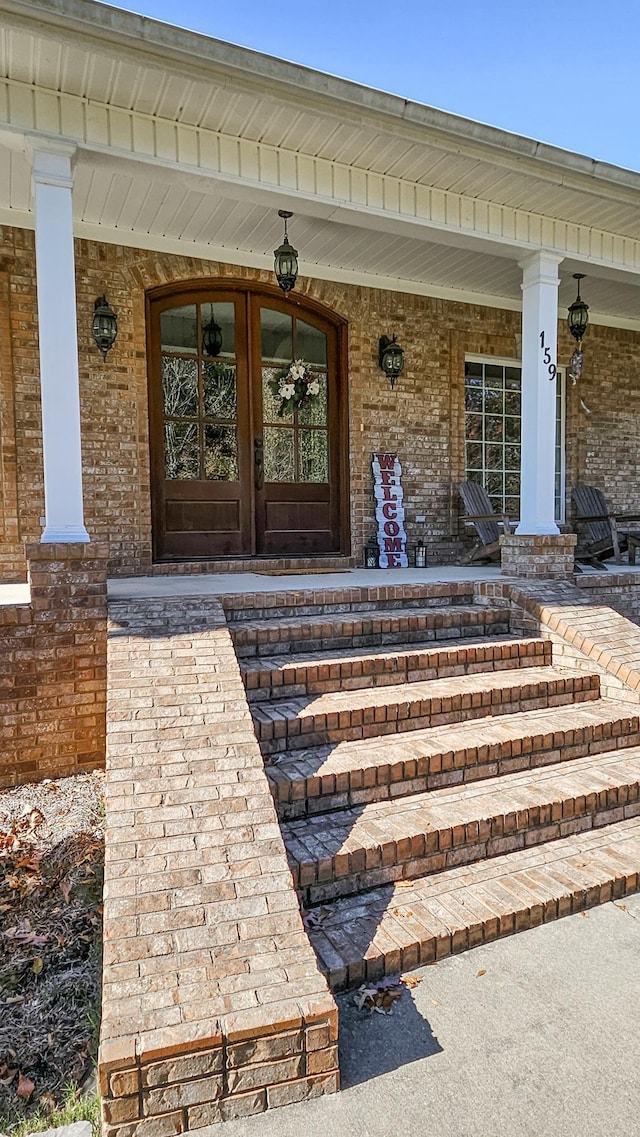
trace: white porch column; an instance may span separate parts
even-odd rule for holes
[[[76,148],[52,143],[50,147],[40,149],[37,142],[34,146],[32,175],[34,192],[37,296],[43,440],[44,478],[46,523],[41,540],[48,543],[88,542],[90,538],[84,526],[83,505],[76,302],[72,210],[72,158]]]
[[[555,519],[555,439],[556,393],[555,372],[557,348],[558,290],[559,285],[558,266],[563,258],[541,251],[520,262],[523,273],[522,348],[521,501],[520,522],[516,531],[518,535],[559,534]]]

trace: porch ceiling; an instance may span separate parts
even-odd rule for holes
[[[74,184],[74,216],[77,235],[146,248],[179,248],[185,254],[271,269],[274,249],[282,239],[282,225],[271,200],[262,202],[231,195],[229,186],[132,163],[96,159],[82,150],[77,157]],[[386,232],[328,217],[308,216],[298,209],[291,228],[291,236],[300,252],[301,274],[365,282],[374,287],[416,290],[451,298],[517,309],[521,306],[522,269],[517,265],[515,249],[510,257],[501,248],[500,255],[427,238],[428,234],[410,235]],[[640,327],[640,285],[600,269],[590,269],[588,291],[592,319]],[[31,163],[22,151],[0,146],[0,210],[25,218],[31,211]],[[571,274],[582,266],[565,259],[561,267],[560,306],[571,304],[576,290]]]
[[[274,249],[282,238],[281,223],[271,200],[261,202],[227,185],[187,175],[154,169],[141,163],[101,159],[83,150],[78,153],[74,183],[74,215],[77,235],[146,248],[174,250],[189,255],[271,269]],[[348,223],[336,216],[310,216],[297,205],[291,235],[301,255],[302,275],[344,279],[397,290],[407,290],[516,309],[520,309],[522,272],[516,261],[517,250],[501,249],[501,255],[437,240],[431,232],[411,236]],[[593,320],[640,328],[640,284],[613,272],[590,267],[587,292]],[[17,224],[30,217],[30,161],[21,150],[0,145],[0,212],[6,217],[15,212]],[[560,306],[568,306],[576,294],[572,273],[583,267],[578,261],[565,260],[561,266]]]

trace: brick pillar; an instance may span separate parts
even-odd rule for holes
[[[25,714],[22,732],[25,743],[30,742],[33,777],[56,776],[105,766],[105,746],[107,611],[106,584],[108,550],[106,546],[76,543],[35,543],[25,545],[31,594],[32,659],[16,662],[16,668],[27,667],[37,682],[37,696],[29,713]]]
[[[507,576],[533,579],[565,579],[573,577],[574,569],[574,554],[577,538],[575,534],[504,535],[500,537],[501,557],[501,572]]]

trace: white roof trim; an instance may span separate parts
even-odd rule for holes
[[[464,143],[466,152],[480,151],[485,159],[522,167],[523,161],[532,163],[541,177],[543,167],[561,170],[565,178],[571,175],[584,191],[588,183],[601,182],[608,186],[640,193],[640,174],[542,142],[325,73],[92,0],[3,0],[3,13],[20,17],[36,26],[34,30],[42,32],[47,25],[67,34],[75,32],[109,45],[131,48],[138,57],[146,55],[162,61],[171,72],[186,64],[191,75],[196,71],[232,72],[252,83],[288,94],[297,100],[312,98],[317,108],[342,115],[348,107],[363,124],[380,125],[380,119],[386,119],[389,130],[400,124],[416,127],[425,140],[436,134],[449,145]]]

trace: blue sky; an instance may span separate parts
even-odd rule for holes
[[[180,0],[136,0],[115,5],[310,66],[622,166],[640,170],[639,83],[640,0],[516,0],[338,0],[223,0]]]

